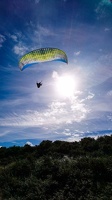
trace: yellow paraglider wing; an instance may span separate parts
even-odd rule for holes
[[[21,70],[21,71],[30,66],[34,64],[44,62],[51,61],[55,60],[54,61],[58,60],[63,62],[68,63],[67,54],[66,56],[65,52],[59,49],[55,48],[40,48],[42,49],[38,49],[30,52],[26,54],[20,59],[19,66]]]

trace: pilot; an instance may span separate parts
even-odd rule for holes
[[[42,82],[38,82],[36,83],[38,88],[40,88],[41,85],[42,87]]]

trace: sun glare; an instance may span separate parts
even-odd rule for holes
[[[64,97],[70,97],[74,95],[74,91],[76,88],[77,83],[74,78],[70,75],[65,75],[58,77],[56,81],[56,88],[59,94],[60,95]]]

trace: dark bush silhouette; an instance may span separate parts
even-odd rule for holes
[[[92,138],[84,138],[78,142],[73,142],[57,141],[53,142],[48,140],[40,143],[40,145],[32,147],[28,145],[21,147],[14,146],[9,148],[4,147],[0,148],[0,197],[1,200],[69,200],[112,200],[112,135],[108,136],[100,137],[96,140]]]

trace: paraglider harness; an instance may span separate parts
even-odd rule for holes
[[[41,85],[42,87],[42,82],[43,81],[39,82],[36,83],[38,88],[40,88]]]

